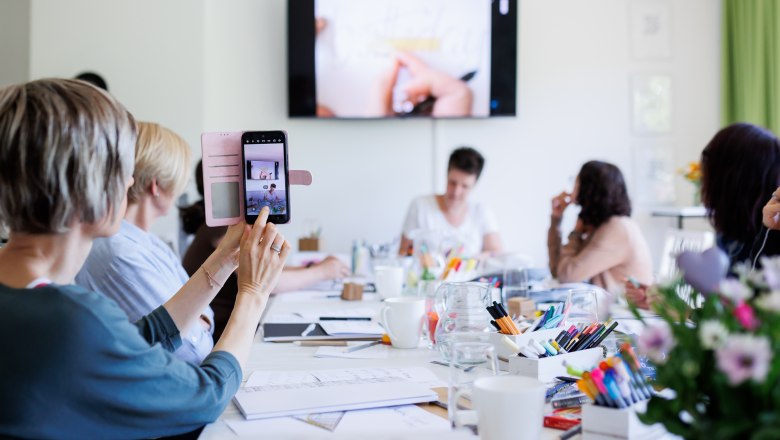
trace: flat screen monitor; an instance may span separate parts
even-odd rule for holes
[[[289,116],[296,117],[361,119],[370,118],[426,117],[441,118],[483,118],[497,116],[514,116],[516,112],[517,50],[517,0],[288,0],[288,74]]]

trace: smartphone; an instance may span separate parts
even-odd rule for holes
[[[277,224],[289,223],[290,217],[288,149],[287,136],[285,131],[249,131],[243,133],[241,137],[244,187],[244,199],[245,219],[248,224],[254,223],[263,207],[268,206],[270,210],[268,221]]]

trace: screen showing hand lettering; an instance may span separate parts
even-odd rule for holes
[[[284,161],[284,147],[282,143],[253,143],[244,145],[246,202],[246,215],[259,215],[261,209],[265,206],[269,207],[271,215],[286,214],[288,209],[287,200]]]

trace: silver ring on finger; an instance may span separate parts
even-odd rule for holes
[[[281,250],[281,245],[273,244],[270,248],[277,253],[280,253],[282,249]]]

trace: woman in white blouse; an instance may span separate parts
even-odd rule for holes
[[[484,164],[484,157],[473,148],[462,147],[453,151],[448,162],[447,187],[445,194],[440,194],[421,196],[413,200],[409,208],[403,227],[401,243],[399,250],[400,255],[408,255],[413,245],[412,236],[414,230],[426,230],[435,231],[451,236],[459,241],[463,247],[463,254],[471,256],[500,253],[502,246],[495,218],[491,210],[479,202],[469,200],[469,196],[481,174]]]

